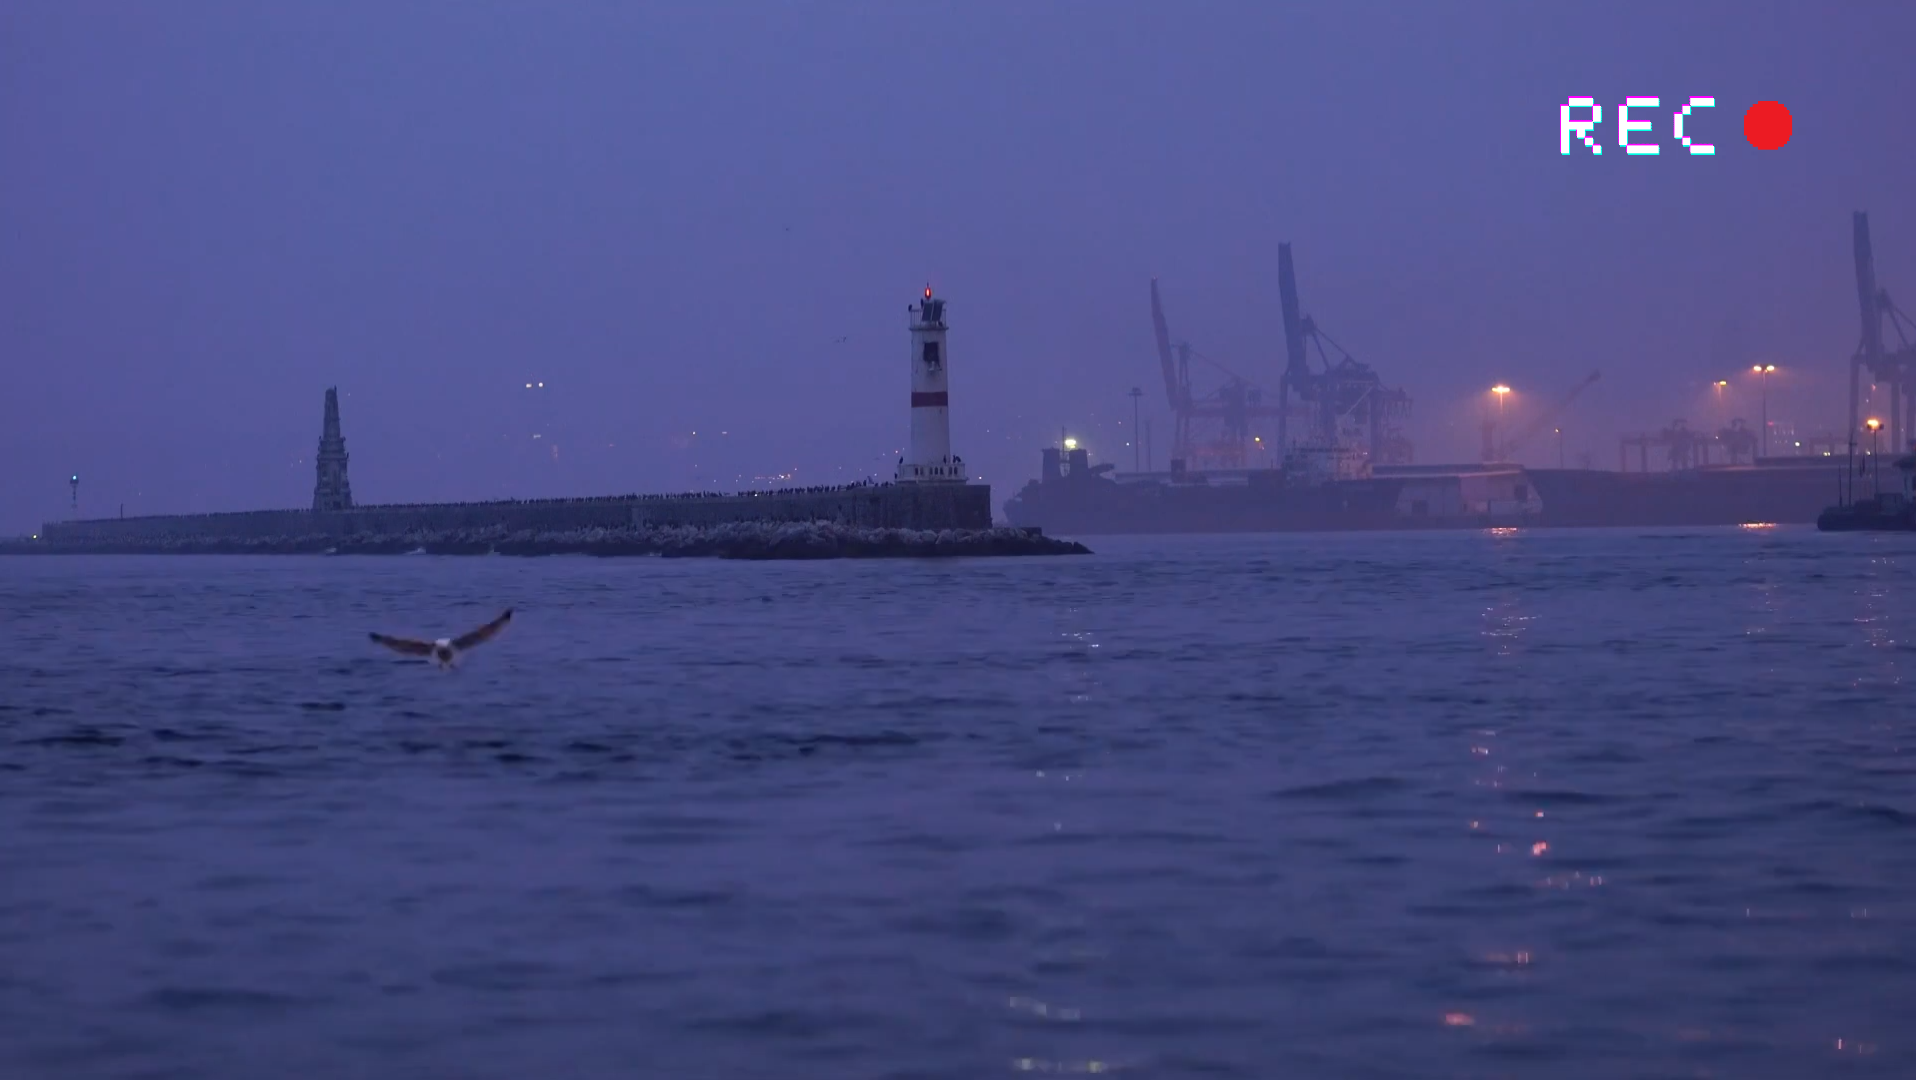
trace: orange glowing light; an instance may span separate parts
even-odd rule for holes
[[[1499,384],[1491,388],[1492,392],[1501,395],[1511,392],[1511,388],[1506,385]]]
[[[1872,418],[1866,421],[1866,426],[1873,432],[1877,431],[1881,425],[1880,419]]]
[[[926,299],[930,299],[932,295],[932,288],[928,285],[924,291],[924,296]]]

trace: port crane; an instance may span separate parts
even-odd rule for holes
[[[1486,452],[1484,459],[1486,463],[1496,463],[1509,462],[1520,449],[1567,411],[1583,391],[1600,379],[1600,370],[1592,373],[1575,386],[1552,406],[1543,412],[1515,434],[1500,444],[1494,444],[1488,436],[1485,440]],[[1486,428],[1487,437],[1491,428],[1487,421]]]
[[[1188,342],[1172,343],[1156,278],[1151,280],[1151,302],[1156,345],[1174,424],[1171,456],[1173,473],[1187,469],[1245,469],[1252,440],[1252,421],[1281,415],[1277,409],[1264,403],[1262,389],[1228,367],[1193,350]],[[1201,398],[1193,391],[1190,362],[1194,357],[1225,375],[1225,383]]]
[[[1630,451],[1636,450],[1639,471],[1650,472],[1649,449],[1660,448],[1665,451],[1668,468],[1673,471],[1720,464],[1712,461],[1712,448],[1720,446],[1729,465],[1753,463],[1757,457],[1758,437],[1743,418],[1736,418],[1712,435],[1705,431],[1691,429],[1685,419],[1677,418],[1660,431],[1625,436],[1619,440],[1619,471],[1630,471],[1629,462]]]
[[[1380,376],[1331,339],[1299,305],[1290,243],[1279,244],[1279,281],[1286,351],[1276,403],[1266,402],[1261,388],[1233,370],[1192,350],[1187,343],[1172,343],[1156,278],[1151,283],[1152,311],[1157,348],[1168,401],[1174,415],[1173,472],[1181,468],[1243,468],[1253,441],[1253,420],[1276,419],[1276,448],[1281,455],[1294,445],[1289,425],[1295,400],[1307,421],[1299,443],[1316,449],[1340,446],[1340,430],[1354,426],[1363,431],[1369,461],[1376,464],[1408,464],[1413,448],[1401,431],[1401,420],[1409,414],[1411,399],[1403,390],[1385,386]],[[1193,356],[1225,375],[1224,384],[1201,398],[1192,390],[1191,360]]]
[[[1716,442],[1723,447],[1731,465],[1754,463],[1758,451],[1759,443],[1758,433],[1750,428],[1743,418],[1734,418],[1727,427],[1719,429],[1716,435]],[[1710,464],[1707,453],[1704,464]]]
[[[1856,456],[1859,426],[1859,379],[1865,367],[1874,381],[1887,386],[1890,408],[1885,427],[1892,453],[1902,453],[1916,430],[1916,348],[1906,330],[1916,331],[1916,326],[1891,300],[1888,293],[1876,280],[1866,211],[1853,213],[1853,247],[1861,320],[1861,342],[1850,364],[1848,452],[1852,460]],[[1898,336],[1899,348],[1886,348],[1883,330],[1886,319]]]
[[[1385,387],[1380,376],[1330,339],[1300,307],[1290,242],[1279,244],[1279,289],[1285,339],[1285,365],[1279,383],[1278,444],[1288,451],[1292,444],[1288,421],[1293,394],[1309,416],[1301,443],[1325,449],[1339,445],[1339,428],[1349,422],[1365,429],[1370,462],[1377,464],[1408,464],[1413,450],[1396,423],[1409,414],[1411,400],[1404,390]],[[1309,346],[1314,346],[1322,370],[1313,369]],[[1326,344],[1339,355],[1334,362],[1325,348]]]

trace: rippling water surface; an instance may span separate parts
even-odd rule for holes
[[[1781,529],[1100,540],[1093,558],[795,564],[494,558],[0,559],[0,1077],[101,1077],[944,1077],[1109,1072],[1142,1077],[1795,1077],[1916,1075],[1910,996],[1916,951],[1916,772],[1909,693],[1916,540]],[[456,633],[511,605],[515,624],[450,676],[377,649],[365,631]]]

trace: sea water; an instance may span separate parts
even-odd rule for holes
[[[1916,540],[1781,528],[1097,539],[1084,557],[770,564],[656,559],[68,557],[0,559],[0,1076],[15,1078],[974,1077],[1107,1072],[1138,1077],[1905,1077],[1916,1073],[1909,995],[1916,958],[1916,711],[1909,700]],[[452,636],[511,606],[515,622],[450,675],[380,649],[366,632]]]

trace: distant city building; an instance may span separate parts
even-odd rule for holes
[[[336,387],[326,390],[323,427],[316,458],[316,482],[313,505],[315,512],[343,511],[353,506],[348,474],[348,456],[341,431],[337,392]]]

